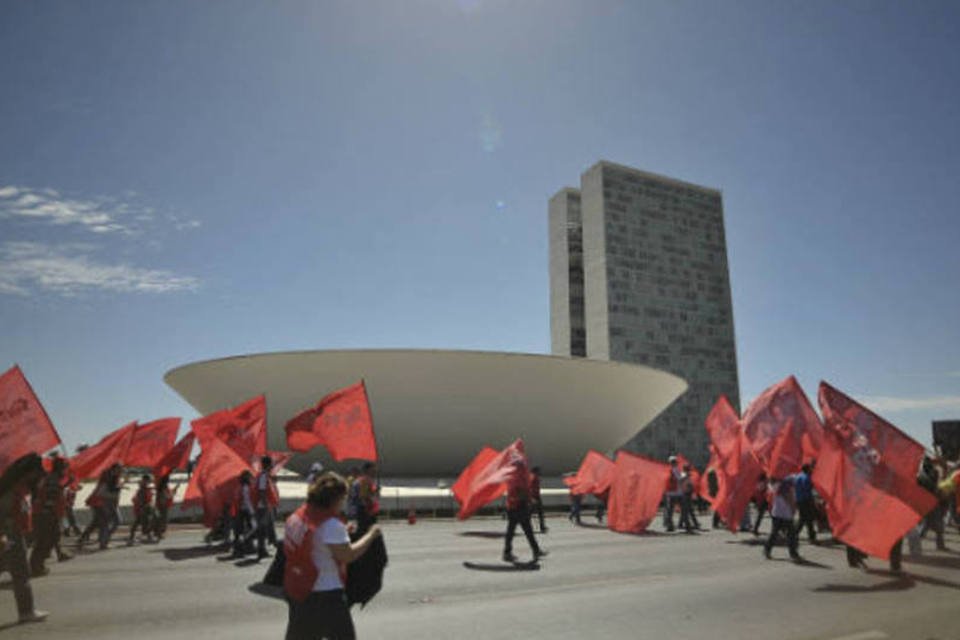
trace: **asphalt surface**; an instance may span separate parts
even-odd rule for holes
[[[887,573],[885,562],[869,558],[870,571],[848,569],[842,547],[801,545],[807,564],[794,566],[783,547],[775,548],[773,561],[764,560],[754,538],[715,530],[696,535],[677,534],[619,535],[600,528],[575,528],[562,518],[550,518],[550,533],[540,538],[551,554],[535,566],[512,566],[500,561],[504,523],[498,519],[385,524],[385,534],[390,556],[384,590],[365,610],[353,612],[359,638],[417,639],[510,638],[747,638],[867,640],[890,638],[913,640],[960,640],[960,539],[954,531],[946,541],[956,551],[934,552],[932,540],[925,540],[923,557],[906,558],[902,577]],[[203,545],[201,530],[175,530],[161,545],[116,546],[104,552],[85,553],[66,563],[51,562],[51,574],[33,582],[37,606],[52,612],[46,623],[17,626],[8,575],[0,579],[0,638],[68,639],[283,638],[287,604],[261,592],[257,585],[268,565],[228,561],[225,552]],[[521,559],[530,558],[526,543],[520,535],[514,547]]]

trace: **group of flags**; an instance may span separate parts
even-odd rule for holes
[[[297,452],[309,451],[316,446],[324,446],[335,460],[355,459],[376,461],[378,457],[371,413],[365,383],[361,381],[330,394],[289,421],[285,428],[289,451],[270,451],[267,447],[267,409],[265,395],[255,396],[236,406],[216,411],[192,421],[189,432],[180,440],[176,440],[181,418],[164,418],[143,424],[133,421],[113,431],[69,459],[70,472],[77,481],[97,478],[112,465],[151,469],[156,478],[167,476],[173,471],[186,469],[195,443],[199,443],[201,454],[185,493],[182,507],[202,506],[208,522],[219,515],[235,496],[240,475],[245,471],[259,473],[261,456],[270,455],[275,473]],[[30,452],[43,454],[62,445],[59,434],[19,367],[15,366],[0,376],[0,473],[13,461]]]
[[[798,471],[805,462],[816,461],[812,482],[825,501],[834,537],[869,554],[886,558],[893,544],[936,506],[936,497],[919,486],[915,479],[925,448],[897,428],[825,382],[820,383],[818,398],[822,421],[797,381],[792,375],[765,390],[740,417],[725,396],[719,398],[704,422],[710,441],[710,468],[716,479],[715,491],[707,491],[705,476],[691,479],[729,528],[735,532],[763,475],[776,480]],[[157,478],[187,467],[195,441],[202,453],[185,494],[184,506],[201,505],[209,518],[216,517],[234,496],[240,473],[259,471],[259,457],[270,454],[280,468],[293,454],[267,450],[266,398],[262,395],[191,421],[191,431],[176,442],[181,418],[164,418],[141,424],[134,420],[69,459],[71,472],[77,480],[96,478],[112,464],[152,469]],[[573,494],[592,494],[608,501],[608,527],[621,532],[642,532],[655,517],[672,475],[668,464],[620,450],[613,461],[596,451],[588,451],[576,475],[564,479]],[[327,395],[289,420],[285,426],[288,449],[301,453],[323,445],[337,461],[352,459],[377,461],[378,455],[366,385],[361,381]],[[0,375],[0,472],[26,452],[44,453],[62,444],[56,429],[18,366]],[[499,451],[485,446],[464,470],[451,489],[460,506],[458,517],[464,519],[504,494],[517,473],[528,468],[522,439]]]
[[[833,537],[870,555],[888,559],[891,547],[937,505],[936,496],[918,486],[917,476],[924,453],[923,446],[863,406],[825,382],[821,382],[818,395],[822,423],[796,379],[791,376],[765,390],[748,408],[741,419],[724,396],[719,399],[705,420],[711,443],[710,467],[717,475],[718,492],[708,498],[728,527],[735,532],[763,474],[776,481],[798,471],[805,462],[815,462],[811,482],[825,502]]]

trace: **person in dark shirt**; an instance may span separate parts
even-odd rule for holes
[[[30,573],[24,537],[31,532],[30,511],[27,501],[31,487],[35,485],[43,475],[42,459],[35,453],[30,453],[16,460],[0,476],[0,564],[11,574],[14,597],[18,611],[20,623],[41,622],[48,616],[48,612],[37,610],[34,605],[33,592],[29,581]]]

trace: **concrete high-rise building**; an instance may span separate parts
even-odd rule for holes
[[[739,388],[721,192],[601,160],[582,175],[580,189],[565,188],[552,197],[549,204],[552,348],[553,354],[649,365],[678,375],[689,381],[690,389],[628,443],[626,447],[660,459],[679,451],[701,466],[708,458],[708,440],[703,421],[718,396],[724,393],[739,410]]]

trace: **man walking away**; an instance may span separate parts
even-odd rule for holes
[[[533,533],[530,520],[530,478],[525,461],[517,458],[513,463],[513,474],[506,484],[508,485],[506,502],[508,523],[505,538],[505,544],[502,558],[506,562],[515,562],[516,558],[512,552],[513,539],[517,525],[521,527],[533,553],[533,561],[548,554],[539,547]]]
[[[770,534],[764,546],[764,554],[767,559],[771,559],[771,551],[779,532],[786,532],[790,556],[793,561],[798,563],[801,559],[797,549],[797,537],[793,522],[796,503],[792,478],[788,477],[780,481],[772,480],[772,486],[774,494],[771,514],[773,523]]]

